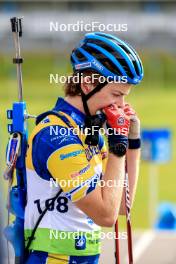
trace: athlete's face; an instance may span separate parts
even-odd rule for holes
[[[103,88],[89,99],[88,104],[93,115],[94,113],[95,115],[96,111],[103,109],[103,108],[112,104],[116,104],[119,107],[123,108],[125,104],[125,97],[129,94],[131,87],[131,85],[130,84],[118,83],[109,83]]]

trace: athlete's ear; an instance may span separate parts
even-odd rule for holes
[[[81,84],[81,88],[84,94],[88,94],[89,92],[93,90],[94,86],[92,85],[90,76],[85,76],[82,81]]]

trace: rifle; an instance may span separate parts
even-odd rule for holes
[[[7,119],[12,120],[12,124],[8,124],[8,132],[10,135],[8,145],[7,144],[6,161],[7,166],[4,174],[4,178],[9,181],[8,188],[8,198],[7,202],[8,218],[8,226],[4,229],[4,233],[8,243],[9,241],[12,245],[15,253],[15,264],[20,264],[24,263],[24,251],[25,247],[24,234],[24,212],[26,201],[26,193],[27,191],[25,158],[27,149],[27,140],[28,136],[27,125],[27,119],[34,116],[27,114],[26,104],[23,100],[22,68],[21,67],[23,60],[21,56],[20,45],[20,37],[22,37],[22,19],[20,18],[14,17],[10,19],[16,54],[15,58],[13,58],[13,63],[16,64],[18,85],[18,102],[14,102],[12,106],[12,110],[7,110]],[[10,223],[10,214],[14,214],[15,219],[11,225]],[[16,174],[16,186],[12,186],[14,179],[14,174]],[[8,263],[10,263],[9,254],[8,250]]]

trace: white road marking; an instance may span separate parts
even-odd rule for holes
[[[156,235],[155,232],[150,230],[151,231],[146,231],[139,239],[134,246],[133,254],[134,262],[135,264],[138,261],[144,252],[148,247],[150,244],[154,239]]]

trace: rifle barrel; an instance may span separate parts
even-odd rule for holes
[[[17,64],[16,65],[17,71],[18,89],[18,96],[19,102],[22,102],[23,100],[23,87],[22,74],[22,70],[21,65],[23,61],[23,60],[21,57],[20,40],[21,35],[22,37],[22,20],[21,18],[13,17],[11,20],[11,25],[13,36],[15,48],[16,53],[16,57],[13,59],[13,63]]]

